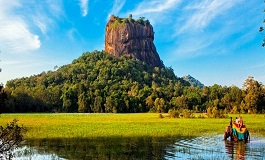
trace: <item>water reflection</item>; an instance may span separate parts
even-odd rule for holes
[[[15,159],[104,159],[177,159],[265,159],[265,142],[264,138],[256,137],[252,135],[252,139],[249,143],[225,141],[222,140],[222,135],[218,135],[210,137],[210,136],[191,138],[193,137],[171,138],[139,137],[129,138],[116,137],[108,138],[84,139],[51,139],[31,140],[22,145],[15,153]]]
[[[243,141],[236,142],[232,141],[227,141],[226,139],[225,143],[226,153],[228,153],[229,154],[231,158],[241,159],[243,160],[246,158],[244,158],[246,153],[247,143]]]
[[[211,136],[199,137],[188,139],[183,138],[177,141],[174,145],[167,149],[167,152],[172,154],[166,154],[166,159],[243,159],[241,160],[248,159],[254,159],[261,160],[265,159],[265,139],[256,135],[252,139],[249,143],[241,142],[222,141],[223,136],[219,135],[215,136]]]
[[[51,139],[33,140],[29,141],[25,144],[26,148],[25,153],[21,150],[15,153],[15,157],[19,159],[27,157],[32,157],[29,159],[35,159],[32,155],[42,155],[42,158],[38,157],[39,159],[104,159],[164,159],[166,152],[166,148],[170,145],[174,144],[174,139],[168,138],[155,138],[151,137],[131,138],[123,138],[120,137],[116,138],[107,138],[85,139]],[[51,154],[53,157],[51,158]]]

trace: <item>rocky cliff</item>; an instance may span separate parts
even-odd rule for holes
[[[156,48],[153,42],[154,40],[154,33],[152,25],[146,20],[142,17],[137,20],[132,19],[132,17],[130,14],[129,18],[122,18],[111,16],[109,21],[106,26],[105,39],[105,51],[117,57],[123,55],[127,55],[135,58],[141,61],[145,62],[153,67],[162,67],[164,66],[156,50]]]

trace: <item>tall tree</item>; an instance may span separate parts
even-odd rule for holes
[[[5,110],[5,103],[7,99],[7,93],[6,93],[2,84],[0,84],[0,113],[4,112]]]
[[[148,110],[149,109],[153,108],[154,104],[154,102],[152,96],[151,95],[147,97],[146,100],[146,105],[148,106]]]
[[[86,100],[85,93],[83,93],[79,95],[78,98],[78,112],[83,113],[87,112],[87,104]]]
[[[4,110],[5,105],[4,107],[4,105],[6,100],[7,100],[7,95],[5,91],[4,92],[4,87],[2,82],[0,82],[0,112],[1,114]],[[2,71],[1,67],[0,69],[0,73]],[[1,50],[0,53],[1,55]],[[1,59],[0,61],[1,63]]]
[[[245,109],[250,113],[256,113],[258,108],[258,104],[262,94],[261,93],[260,89],[260,85],[255,79],[254,81],[254,77],[249,76],[245,81],[243,85],[243,87],[245,94],[245,99],[244,97],[245,105]]]
[[[229,111],[233,110],[234,107],[238,108],[240,105],[243,99],[242,96],[242,92],[238,87],[234,86],[231,87],[230,86],[227,92],[226,92],[224,96],[221,100],[222,105]]]
[[[160,113],[164,112],[165,105],[164,107],[165,103],[165,102],[163,98],[156,98],[154,104],[155,108],[156,106],[156,110],[159,114]]]
[[[102,112],[101,113],[105,112],[105,108],[103,108],[103,98],[99,95],[100,96],[96,96],[94,100],[94,109],[93,107],[94,112],[100,112],[98,113]]]
[[[184,95],[180,95],[182,96],[174,97],[172,98],[171,102],[173,105],[175,109],[179,110],[188,109],[188,104],[187,99]]]

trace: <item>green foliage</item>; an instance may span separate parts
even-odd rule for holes
[[[262,110],[263,108],[262,104],[264,101],[264,88],[261,84],[254,80],[254,77],[248,77],[244,83],[243,90],[245,95],[244,100],[245,103],[244,108],[249,113],[257,113],[257,110]]]
[[[179,118],[179,112],[177,110],[169,109],[168,114],[170,118]]]
[[[160,113],[164,112],[164,108],[165,102],[163,98],[156,98],[154,104],[156,108],[156,111]]]
[[[127,24],[130,23],[145,25],[150,25],[150,24],[149,20],[145,20],[145,17],[140,17],[140,18],[136,20],[132,18],[132,13],[131,15],[130,13],[129,18],[120,18],[117,16],[113,16],[114,22],[111,23],[110,28],[111,29],[113,29],[119,27],[121,25]]]
[[[208,113],[210,117],[223,117],[215,111],[226,110],[227,113],[259,113],[265,110],[265,89],[264,85],[255,81],[253,77],[248,78],[244,84],[243,89],[233,86],[229,87],[217,85],[209,86],[204,86],[203,88],[191,86],[184,81],[176,77],[172,68],[157,67],[153,68],[145,63],[126,56],[118,58],[104,52],[95,51],[91,53],[85,53],[70,64],[61,67],[54,71],[42,72],[41,74],[32,76],[27,78],[16,79],[8,81],[5,88],[1,87],[0,96],[1,100],[0,102],[1,112],[53,112],[110,113],[127,113],[150,112],[166,113],[171,109],[181,111],[186,109],[195,112],[206,112],[206,109],[211,109]],[[213,113],[211,108],[215,109]]]
[[[180,117],[187,118],[194,118],[194,116],[192,112],[192,110],[185,109],[181,111],[183,112],[180,113]]]
[[[228,116],[226,112],[227,111],[222,110],[218,110],[217,107],[210,107],[208,108],[207,109],[207,116],[210,118],[227,118]]]
[[[4,89],[3,85],[1,83],[0,86],[0,113],[1,113],[5,111],[5,107],[7,99],[7,94],[5,90]]]
[[[11,122],[5,127],[0,126],[0,158],[3,159],[7,159],[12,158],[12,150],[16,148],[20,143],[23,139],[24,135],[26,132],[27,131],[23,126],[19,126],[17,123],[18,120],[15,119]]]
[[[144,22],[145,17],[140,17],[140,18],[136,20],[136,23],[143,25],[145,24],[145,20]]]
[[[92,53],[85,53],[79,58],[73,61],[71,64],[63,66],[54,71],[43,72],[43,73],[26,78],[12,80],[7,82],[6,87],[10,94],[10,102],[7,106],[14,108],[15,112],[75,112],[102,112],[107,113],[112,112],[116,113],[127,112],[148,112],[152,108],[159,112],[167,112],[169,106],[165,101],[170,101],[171,97],[167,93],[171,92],[168,86],[177,83],[177,78],[175,77],[172,69],[164,68],[153,68],[142,62],[126,56],[118,58],[104,52],[96,51]],[[148,96],[152,101],[148,102]],[[158,98],[157,104],[154,102]],[[164,97],[159,98],[160,95]]]
[[[123,24],[121,20],[119,19],[121,18],[119,18],[115,20],[114,23],[113,22],[110,26],[110,29],[112,29],[116,28],[121,25]]]

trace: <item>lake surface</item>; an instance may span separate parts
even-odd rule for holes
[[[15,150],[14,157],[13,159],[56,159],[121,159],[176,159],[255,159],[260,160],[265,159],[265,138],[261,136],[253,134],[249,143],[241,142],[222,141],[223,135],[209,136],[198,137],[166,138],[143,137],[139,138],[123,138],[119,137],[88,139],[47,139],[27,141]]]

